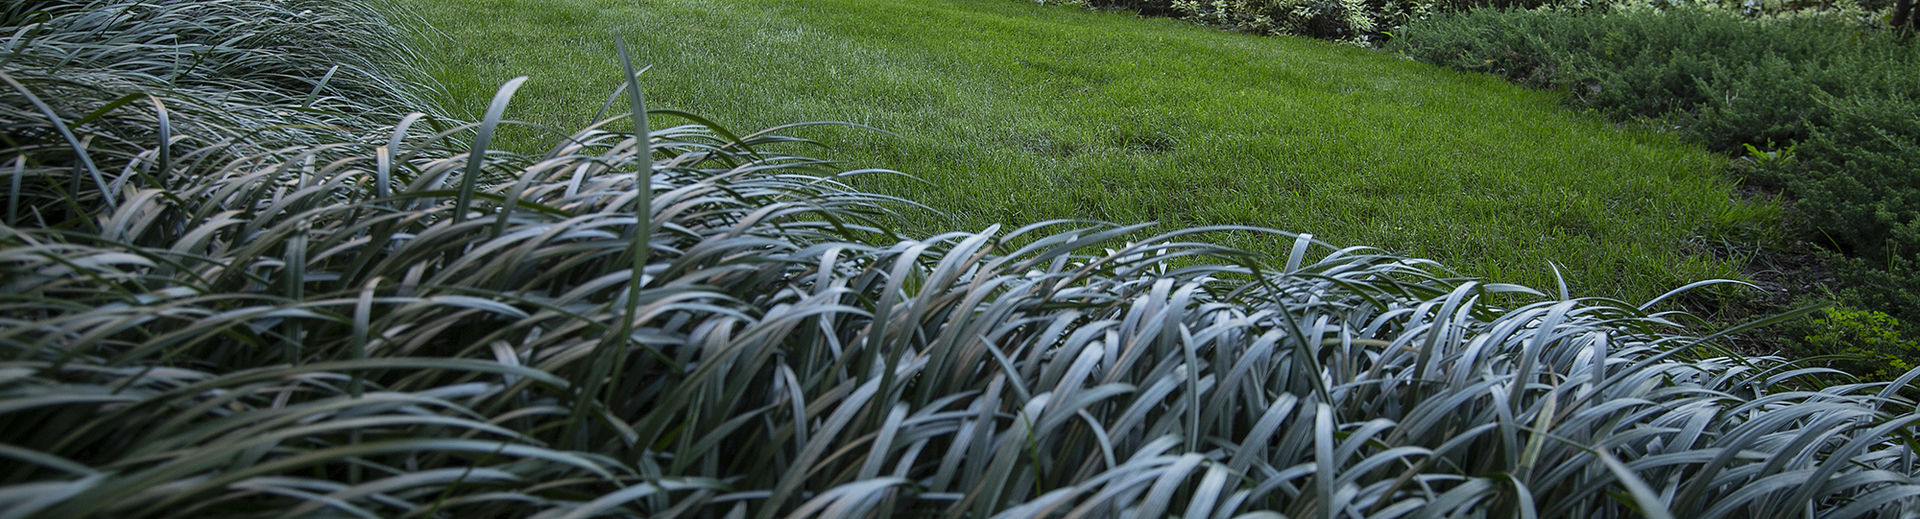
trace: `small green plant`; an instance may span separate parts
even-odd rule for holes
[[[1812,322],[1812,334],[1803,337],[1811,354],[1845,357],[1837,363],[1843,370],[1867,380],[1885,381],[1892,380],[1920,363],[1920,340],[1905,337],[1899,320],[1883,312],[1842,308],[1830,308]]]
[[[1748,153],[1744,158],[1752,168],[1766,169],[1781,168],[1792,163],[1794,158],[1794,146],[1789,145],[1783,148],[1774,148],[1770,143],[1765,150],[1750,143],[1742,144]]]

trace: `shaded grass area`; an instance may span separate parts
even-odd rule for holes
[[[1564,112],[1550,93],[1526,91],[1493,77],[1460,74],[1362,49],[1300,39],[1266,38],[1201,30],[1179,22],[998,1],[664,0],[642,3],[578,0],[397,0],[435,29],[424,32],[419,46],[453,116],[476,119],[491,89],[517,74],[533,75],[509,117],[552,126],[578,127],[619,80],[611,48],[614,34],[624,34],[655,67],[648,81],[658,106],[700,112],[729,127],[756,127],[803,120],[832,119],[871,125],[896,134],[826,129],[804,134],[835,146],[828,156],[856,165],[885,165],[916,177],[873,175],[858,186],[922,202],[942,212],[908,212],[907,235],[1066,218],[1187,225],[1251,224],[1312,233],[1333,243],[1370,245],[1436,259],[1480,276],[1551,287],[1550,261],[1560,263],[1575,293],[1645,299],[1690,280],[1738,275],[1735,260],[1715,260],[1706,250],[1771,220],[1775,207],[1732,200],[1730,183],[1714,173],[1725,161],[1667,136],[1615,130],[1599,118]],[[1223,243],[1278,255],[1289,243],[1265,236],[1217,236]],[[554,137],[523,130],[508,141],[523,150],[543,149]]]

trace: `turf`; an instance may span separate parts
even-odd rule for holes
[[[1369,245],[1446,262],[1462,272],[1542,287],[1554,285],[1550,261],[1559,264],[1574,293],[1642,300],[1691,280],[1738,276],[1738,259],[1716,259],[1711,245],[1746,235],[1774,218],[1776,206],[1736,200],[1731,183],[1716,172],[1726,161],[1671,136],[1621,129],[1595,116],[1560,109],[1553,93],[1520,89],[1494,77],[1457,73],[1372,50],[1311,40],[1231,34],[1172,21],[1003,0],[393,0],[425,24],[417,43],[441,101],[456,117],[478,118],[495,87],[516,75],[531,75],[508,116],[568,130],[588,121],[621,79],[612,41],[623,35],[653,67],[645,75],[652,106],[695,111],[736,130],[823,119],[861,123],[892,132],[822,129],[805,134],[834,146],[827,155],[855,167],[890,167],[912,176],[875,175],[860,187],[908,198],[940,211],[905,211],[901,229],[909,235],[1068,218],[1179,225],[1250,224],[1313,234],[1337,245]],[[1222,242],[1280,256],[1290,241],[1269,236],[1220,235]],[[531,150],[553,138],[523,131],[509,136],[509,145]]]

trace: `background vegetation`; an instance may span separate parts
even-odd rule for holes
[[[1900,517],[1920,505],[1910,370],[1895,382],[1805,387],[1824,371],[1726,353],[1717,337],[1689,337],[1687,314],[1459,277],[1435,263],[1363,248],[1333,249],[1306,236],[1244,227],[1291,243],[1281,255],[1250,254],[1204,241],[1216,228],[1185,228],[1124,243],[1144,227],[1066,221],[910,236],[884,216],[899,201],[849,188],[849,178],[776,133],[735,134],[685,113],[649,109],[631,59],[620,53],[626,86],[610,103],[623,113],[530,155],[492,148],[521,79],[505,82],[475,124],[418,114],[394,76],[403,51],[376,13],[350,3],[257,0],[164,4],[41,2],[0,19],[14,39],[0,58],[0,160],[11,167],[0,260],[0,517],[227,517],[325,515],[424,517],[785,517],[1284,516]]]
[[[1884,312],[1877,331],[1902,336],[1900,323],[1920,323],[1920,101],[1913,87],[1920,84],[1920,46],[1900,34],[1841,13],[1755,18],[1719,10],[1673,9],[1586,13],[1482,10],[1436,17],[1410,29],[1389,48],[1427,61],[1499,74],[1524,84],[1566,92],[1568,103],[1646,125],[1673,128],[1714,149],[1745,157],[1737,171],[1748,184],[1785,195],[1792,203],[1797,240],[1764,245],[1783,250],[1813,250],[1824,253],[1836,277],[1833,286],[1802,288],[1803,297],[1835,297],[1855,310]],[[1920,338],[1909,331],[1899,340],[1859,345],[1872,359],[1899,358],[1905,363],[1920,362],[1911,348],[1894,347]],[[1824,320],[1791,335],[1810,335],[1804,353],[1832,352],[1832,335],[1849,333]]]
[[[1170,16],[1249,33],[1305,36],[1387,48],[1393,52],[1458,69],[1500,74],[1519,83],[1560,92],[1572,106],[1594,110],[1644,127],[1678,131],[1711,148],[1744,159],[1736,176],[1762,191],[1784,195],[1792,207],[1796,240],[1745,240],[1743,254],[1768,258],[1750,263],[1749,273],[1792,295],[1776,299],[1836,299],[1845,306],[1891,311],[1889,326],[1920,321],[1920,211],[1916,119],[1913,85],[1920,84],[1920,46],[1910,43],[1920,24],[1912,0],[1683,0],[1679,1],[1495,0],[1068,0],[1062,3]],[[1801,323],[1783,335],[1796,339],[1838,332],[1819,322]],[[1805,355],[1823,349],[1808,342],[1778,342]],[[1729,315],[1745,314],[1756,303],[1735,301]],[[1910,353],[1892,349],[1881,352],[1918,362]],[[1778,300],[1757,305],[1785,309]]]
[[[1911,13],[1911,0],[1053,0],[1057,3],[1099,9],[1119,9],[1157,16],[1169,16],[1223,28],[1260,34],[1302,36],[1373,47],[1397,38],[1411,26],[1420,25],[1438,15],[1478,10],[1543,10],[1572,14],[1626,11],[1703,10],[1752,18],[1830,16],[1883,27],[1895,25],[1914,30],[1915,18],[1894,19],[1905,4]]]

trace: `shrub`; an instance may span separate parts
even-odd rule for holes
[[[1814,320],[1812,333],[1804,338],[1810,355],[1829,355],[1843,358],[1838,363],[1846,372],[1871,380],[1891,380],[1920,364],[1920,341],[1904,338],[1899,320],[1882,312],[1835,308],[1825,310],[1823,316]]]
[[[1176,14],[1173,4],[1176,0],[1068,0],[1064,3],[1074,3],[1091,7],[1102,8],[1123,9],[1154,16],[1167,16]]]
[[[1364,43],[1381,28],[1376,15],[1363,0],[1176,0],[1173,6],[1184,18],[1261,34],[1296,35],[1359,43]]]
[[[1832,107],[1820,98],[1879,98],[1893,95],[1920,81],[1920,52],[1893,41],[1893,35],[1864,28],[1838,16],[1792,17],[1755,21],[1730,12],[1698,9],[1640,10],[1618,12],[1504,11],[1482,9],[1439,16],[1408,29],[1387,47],[1420,60],[1466,70],[1494,73],[1534,87],[1564,90],[1573,106],[1598,110],[1622,119],[1652,119],[1681,129],[1719,152],[1740,153],[1745,143],[1765,147],[1790,144],[1810,137],[1809,127],[1824,126],[1833,118]]]
[[[1782,192],[1792,199],[1807,242],[1851,255],[1835,264],[1841,286],[1834,291],[1851,305],[1882,309],[1910,322],[1920,319],[1920,103],[1911,88],[1920,84],[1920,46],[1900,42],[1887,31],[1865,28],[1844,15],[1749,19],[1725,10],[1673,9],[1604,13],[1474,11],[1437,17],[1413,28],[1391,46],[1416,58],[1458,68],[1499,74],[1533,86],[1565,90],[1570,104],[1682,131],[1716,150],[1753,157],[1766,164],[1744,168],[1753,184]]]
[[[1836,246],[1868,261],[1920,258],[1920,100],[1899,96],[1878,97],[1823,98],[1820,103],[1830,115],[1793,149],[1795,160],[1786,167],[1763,169],[1762,181],[1780,187],[1800,200],[1795,207]]]
[[[1846,252],[1851,256],[1834,261],[1840,299],[1850,305],[1883,310],[1905,322],[1920,322],[1920,103],[1898,95],[1882,98],[1825,99],[1824,103],[1833,115],[1825,126],[1813,128],[1813,136],[1794,148],[1794,160],[1775,168],[1763,168],[1762,180],[1799,198],[1795,208],[1813,234],[1808,239]],[[1920,339],[1920,331],[1908,331],[1909,338]]]
[[[1437,14],[1481,10],[1533,9],[1563,12],[1594,13],[1622,12],[1643,14],[1669,11],[1706,11],[1732,18],[1787,20],[1811,18],[1823,18],[1861,27],[1883,23],[1893,2],[1885,0],[1644,0],[1066,0],[1062,3],[1089,7],[1132,10],[1147,15],[1176,17],[1225,28],[1261,34],[1304,36],[1374,46],[1399,36],[1408,24],[1428,19]]]
[[[1774,359],[1719,356],[1712,339],[1685,335],[1686,315],[1479,283],[1429,262],[1359,248],[1331,249],[1300,235],[1291,254],[1270,261],[1197,240],[1212,229],[1179,229],[1133,244],[1109,243],[1143,227],[1062,222],[904,239],[874,224],[891,201],[851,190],[818,161],[781,152],[791,140],[768,131],[740,136],[707,125],[652,126],[679,113],[646,110],[637,80],[626,89],[630,115],[581,131],[537,158],[494,153],[486,145],[519,80],[504,86],[484,121],[434,133],[409,131],[419,117],[384,113],[400,123],[338,142],[292,143],[233,161],[188,162],[117,180],[57,226],[24,216],[0,226],[0,374],[0,514],[11,516],[696,516],[1103,516],[1440,515],[1638,517],[1786,513],[1897,515],[1920,507],[1911,400],[1886,383],[1779,392],[1802,373]],[[163,146],[162,129],[113,136],[76,124],[81,139],[117,138],[147,150],[99,162],[116,172]],[[165,103],[91,107],[157,119]],[[64,150],[11,148],[11,159]]]
[[[1072,0],[1066,3],[1097,8],[1125,9],[1152,16],[1171,16],[1222,28],[1259,34],[1304,36],[1365,45],[1376,43],[1390,30],[1418,18],[1423,18],[1446,7],[1448,0]]]
[[[1380,42],[1410,22],[1426,18],[1436,13],[1460,9],[1473,4],[1460,0],[1172,0],[1168,8],[1175,16],[1215,26],[1259,34],[1303,36],[1371,46]],[[1493,4],[1531,7],[1541,5],[1538,0],[1494,0]]]
[[[1920,322],[1920,287],[1920,262],[1920,258],[1910,254],[1904,256],[1892,255],[1882,258],[1838,258],[1833,262],[1835,274],[1842,286],[1837,291],[1838,300],[1857,307],[1884,309],[1890,314],[1910,323]],[[1907,332],[1912,339],[1920,339],[1920,331],[1910,327]]]

